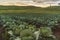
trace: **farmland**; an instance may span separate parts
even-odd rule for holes
[[[60,29],[60,7],[54,7],[42,8],[30,6],[25,7],[23,6],[24,7],[20,6],[21,7],[17,6],[0,6],[0,32],[1,36],[0,34],[0,40],[60,40],[60,31],[59,33]]]
[[[31,6],[26,6],[28,7],[24,6],[26,7],[22,6],[18,7],[20,6],[0,6],[0,13],[15,13],[13,14],[17,13],[21,14],[19,13],[34,13],[47,14],[56,14],[60,13],[60,7],[53,7],[43,8]]]

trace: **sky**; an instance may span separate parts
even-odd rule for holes
[[[9,2],[14,2],[12,3],[20,2],[29,3],[33,3],[31,2],[35,3],[39,3],[50,2],[50,1],[53,2],[59,2],[60,0],[53,0],[55,1],[51,0],[0,0],[0,3]]]
[[[60,0],[0,0],[0,3],[7,3],[5,2],[9,3],[13,3],[20,2],[25,3],[30,5],[39,6],[50,6],[48,4],[50,3],[55,4],[60,3]]]
[[[27,2],[33,1],[37,1],[35,2],[40,1],[54,1],[52,0],[0,0],[0,2],[22,2],[20,1],[24,2],[22,1],[29,1]],[[58,0],[53,0],[56,1],[60,1]]]

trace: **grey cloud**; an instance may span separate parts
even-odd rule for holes
[[[52,1],[60,1],[58,0],[0,0],[0,2],[18,2],[23,1],[21,2],[26,1],[28,2],[31,1],[39,3],[47,2]]]
[[[34,2],[46,2],[49,1],[47,2],[52,1],[60,1],[58,0],[31,0]]]

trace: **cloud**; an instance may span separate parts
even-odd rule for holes
[[[20,2],[30,4],[42,3],[47,2],[51,2],[49,1],[53,2],[57,2],[58,1],[59,3],[60,0],[0,0],[0,3],[8,2],[9,3],[13,3]]]
[[[48,7],[48,6],[51,6],[48,4],[49,2],[60,2],[60,0],[0,0],[0,4],[5,4],[5,5],[22,5],[22,6],[26,6],[27,5],[27,6],[30,5],[30,6],[36,6],[36,7]],[[57,3],[51,5],[57,5]],[[48,2],[48,3],[47,3]]]
[[[29,1],[37,2],[41,2],[52,1],[60,1],[58,0],[0,0],[0,2],[18,2],[23,1],[21,2],[26,1],[30,2]]]
[[[54,1],[52,2],[56,1],[60,1],[58,0],[33,0],[31,1],[39,3],[43,2],[47,2]]]

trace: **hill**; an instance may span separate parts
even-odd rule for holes
[[[41,13],[46,14],[46,13],[49,14],[55,14],[58,13],[56,14],[60,13],[60,6],[52,6],[47,8],[43,8],[31,6],[0,6],[0,13],[38,13],[43,14]]]

